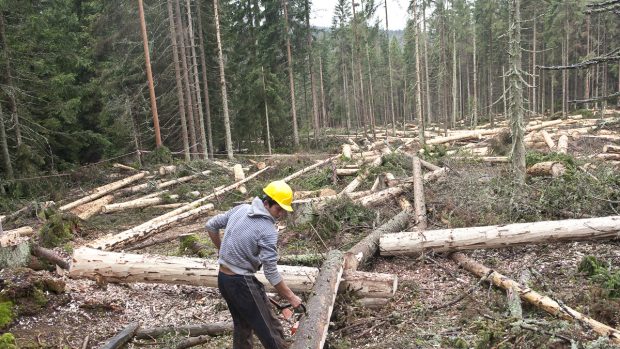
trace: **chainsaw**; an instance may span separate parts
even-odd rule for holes
[[[284,319],[289,322],[293,324],[291,328],[291,335],[295,334],[299,326],[300,321],[302,317],[308,313],[305,306],[302,302],[299,307],[295,308],[294,309],[290,303],[285,304],[281,304],[268,296],[269,301],[280,311]],[[296,314],[300,314],[297,317]]]

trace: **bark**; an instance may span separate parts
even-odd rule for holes
[[[288,18],[288,0],[282,0],[282,4],[284,11],[284,15],[286,35],[287,57],[287,69],[289,81],[289,85],[291,100],[291,114],[292,118],[293,134],[294,146],[297,148],[299,145],[299,138],[297,121],[296,108],[296,101],[294,85],[294,79],[292,57],[291,51],[290,36]]]
[[[126,178],[122,180],[118,181],[96,188],[90,192],[90,194],[78,200],[72,202],[60,207],[60,210],[65,211],[70,210],[78,206],[91,201],[97,199],[122,187],[128,184],[138,180],[142,178],[146,175],[146,172],[142,172],[135,175]]]
[[[615,238],[620,229],[620,216],[610,216],[590,219],[574,219],[555,221],[545,221],[529,223],[520,223],[497,226],[490,226],[450,229],[432,230],[424,233],[416,232],[404,232],[384,235],[380,241],[380,251],[382,256],[388,255],[417,254],[426,251],[440,252],[487,248],[496,248],[535,243],[545,243],[563,241],[576,241],[594,239],[608,239]]]
[[[6,234],[0,238],[0,269],[18,267],[26,265],[30,257],[30,239],[25,237],[16,236],[12,234],[8,236]]]
[[[504,289],[514,289],[522,299],[535,306],[553,315],[568,320],[575,320],[586,325],[597,333],[608,338],[613,343],[620,344],[620,331],[610,327],[580,313],[569,307],[519,284],[515,281],[505,276],[482,265],[460,253],[454,253],[451,257],[457,264],[479,277],[487,276],[487,280],[491,280],[493,284]]]
[[[179,0],[175,0],[176,18],[176,25],[179,48],[182,66],[184,87],[185,91],[185,106],[188,118],[187,122],[189,130],[189,136],[191,156],[192,158],[196,158],[197,151],[196,147],[197,145],[195,125],[195,120],[194,109],[192,108],[193,102],[193,97],[190,88],[190,82],[188,62],[186,51],[186,46],[182,18],[182,13]]]
[[[541,134],[543,137],[545,142],[549,148],[549,150],[554,150],[555,148],[555,144],[552,138],[547,131],[543,130],[542,129]]]
[[[71,212],[83,220],[87,220],[93,216],[98,214],[102,212],[105,206],[110,203],[114,200],[114,195],[107,195],[95,200],[79,206],[72,209]]]
[[[402,211],[392,218],[363,239],[346,252],[345,257],[345,269],[348,271],[352,271],[357,270],[359,266],[367,263],[371,257],[377,253],[380,237],[385,234],[397,232],[407,228],[412,212],[410,211]]]
[[[213,204],[206,204],[190,210],[185,210],[181,213],[164,219],[153,219],[135,227],[112,236],[105,236],[89,243],[89,247],[108,250],[117,249],[133,243],[141,241],[158,232],[162,231],[196,216],[206,213],[214,208]],[[192,204],[182,207],[183,209]]]
[[[425,230],[427,227],[427,222],[425,200],[423,182],[423,178],[420,160],[417,156],[413,156],[413,160],[414,200],[414,206],[416,218],[417,225],[420,230]]]
[[[197,59],[195,39],[194,36],[193,23],[190,0],[186,0],[186,7],[188,22],[188,31],[191,50],[192,62],[194,81],[194,86],[196,94],[196,108],[198,111],[198,124],[200,139],[199,138],[202,150],[202,154],[205,159],[208,158],[208,150],[204,122],[204,118],[200,84],[199,79]],[[201,6],[199,2],[197,6]]]
[[[326,106],[326,101],[324,92],[323,73],[323,68],[322,59],[320,55],[319,56],[319,71],[321,99],[321,104],[323,120],[323,127],[325,128],[329,127],[328,122],[328,118]]]
[[[312,103],[312,117],[314,132],[314,136],[315,142],[320,136],[320,129],[318,112],[317,99],[315,84],[315,78],[313,69],[313,65],[312,36],[310,23],[309,18],[310,8],[309,4],[309,0],[305,0],[305,16],[307,32],[307,48],[306,46],[308,57],[308,71],[310,78],[310,83]]]
[[[413,186],[409,183],[404,183],[397,186],[393,186],[389,188],[379,191],[356,200],[356,202],[360,204],[365,207],[375,207],[381,205],[386,201],[392,199],[396,199],[406,190],[411,188]]]
[[[352,157],[352,152],[351,145],[349,144],[343,144],[342,147],[342,155],[345,160],[350,160]]]
[[[338,158],[341,155],[336,155],[312,165],[307,167],[292,174],[282,179],[283,181],[288,182],[295,178],[296,178],[306,173],[324,165]]]
[[[13,179],[13,170],[10,157],[7,139],[2,108],[2,106],[0,103],[0,146],[2,149],[2,153],[4,161],[4,166],[7,178],[9,179]]]
[[[69,276],[76,278],[102,279],[109,282],[122,283],[144,282],[149,283],[181,284],[198,286],[217,287],[217,276],[219,267],[216,261],[210,262],[202,258],[194,258],[123,253],[111,252],[82,247],[75,250],[73,256]],[[357,271],[349,273],[342,283],[340,290],[353,289],[362,297],[393,297],[398,278],[392,274],[366,273]],[[295,292],[306,292],[311,290],[319,273],[319,269],[310,267],[278,265],[278,269],[286,284]],[[266,286],[268,293],[275,290],[266,279],[260,270],[255,276]]]
[[[157,148],[162,146],[159,123],[156,99],[153,77],[151,67],[147,33],[146,24],[142,0],[138,0],[140,22],[142,35],[146,70],[149,89],[150,102],[154,128],[155,134],[155,140]]]
[[[424,132],[425,128],[425,124],[424,119],[422,112],[421,86],[420,63],[420,59],[419,40],[420,32],[418,22],[416,15],[416,5],[412,6],[413,20],[415,24],[414,30],[415,40],[415,46],[416,82],[416,109],[418,124],[418,138],[421,146],[424,146],[425,142]],[[428,105],[428,109],[430,112],[430,98],[429,96]],[[428,88],[428,75],[427,78],[427,90]]]
[[[318,265],[325,260],[325,256],[321,254],[302,254],[300,255],[288,255],[280,256],[278,262],[279,264],[286,265],[314,266]]]
[[[245,179],[245,174],[241,165],[242,164],[237,164],[233,166],[233,170],[235,181],[240,181],[244,179]],[[238,191],[242,194],[247,194],[247,190],[245,186],[243,185],[242,185],[238,187]]]
[[[218,5],[218,0],[213,0],[216,30],[216,34],[218,53],[218,57],[220,77],[220,86],[222,95],[222,99],[224,120],[226,147],[228,159],[233,160],[233,154],[231,134],[230,121],[228,105],[227,91],[222,47],[220,35],[220,25]]]
[[[137,193],[143,191],[145,191],[149,189],[153,190],[157,190],[169,187],[179,183],[183,183],[199,177],[201,176],[205,176],[211,173],[211,170],[205,170],[205,171],[192,175],[182,177],[168,181],[156,183],[157,184],[150,183],[146,183],[122,189],[118,191],[118,195],[125,195]]]
[[[68,270],[70,266],[70,262],[56,253],[52,250],[35,245],[32,248],[31,252],[34,256],[52,263],[65,270]]]
[[[606,153],[607,154],[598,154],[595,156],[599,159],[606,160],[620,160],[620,154],[613,154],[615,153],[610,154]]]
[[[211,124],[210,101],[208,87],[207,71],[206,62],[206,58],[204,46],[204,39],[202,23],[201,7],[199,2],[197,5],[198,26],[199,36],[199,42],[201,62],[201,68],[202,76],[204,87],[205,108],[207,137],[208,141],[208,149],[209,157],[213,159],[213,148],[212,131]]]
[[[426,111],[427,114],[426,119],[427,123],[431,123],[432,111],[431,95],[430,86],[428,56],[428,37],[425,35],[423,42],[424,42],[424,54],[425,76],[425,82],[426,88],[425,90],[427,106]],[[421,21],[423,25],[422,32],[427,34],[426,27],[426,15],[425,17],[426,2],[423,2],[422,9],[422,16]]]
[[[266,136],[266,141],[268,148],[268,154],[270,155],[272,154],[271,141],[270,129],[269,120],[269,114],[267,100],[267,94],[265,80],[264,69],[262,65],[261,67],[262,83],[263,87],[264,99],[265,112],[266,128],[267,135]]]
[[[113,166],[115,168],[119,168],[117,169],[123,170],[135,172],[138,171],[137,169],[133,168],[133,167],[118,163],[114,163]]]
[[[510,112],[511,116],[510,120],[512,140],[512,169],[515,175],[515,181],[518,183],[525,183],[525,177],[526,173],[524,136],[523,113],[524,108],[523,103],[523,86],[521,72],[522,65],[521,34],[520,0],[511,0],[509,9],[510,15],[509,45],[510,67],[509,71],[510,79]]]
[[[620,146],[610,145],[605,145],[603,148],[603,153],[609,153],[620,154]]]
[[[141,198],[125,202],[113,204],[105,205],[100,212],[105,213],[109,213],[132,209],[148,207],[163,203],[167,200],[162,197],[151,197],[147,198]],[[167,198],[174,201],[180,197],[177,195],[171,195]]]
[[[187,122],[185,111],[185,102],[183,94],[183,85],[181,79],[181,70],[178,55],[178,49],[173,9],[172,6],[172,0],[167,0],[167,8],[169,20],[170,34],[172,46],[172,50],[175,73],[176,88],[177,92],[178,107],[181,123],[181,136],[183,145],[185,161],[191,161],[190,155]]]
[[[388,61],[389,83],[390,87],[389,91],[390,97],[390,106],[392,126],[392,132],[395,137],[396,133],[395,125],[396,123],[394,109],[394,91],[392,73],[391,46],[389,38],[388,13],[387,0],[384,0],[385,11],[386,29],[386,34],[388,47],[388,51],[387,53],[388,57]],[[418,52],[416,48],[416,56],[417,58]],[[416,37],[417,40],[417,33],[415,33]],[[419,82],[419,78],[417,81]]]
[[[135,322],[137,323],[132,323],[128,325],[120,332],[103,345],[100,349],[116,349],[121,348],[131,340],[139,327],[139,323]]]
[[[302,319],[290,349],[323,348],[327,336],[330,320],[339,286],[342,280],[344,263],[342,251],[333,250],[328,253],[326,260],[323,264],[312,289],[312,295],[307,304],[307,313]]]
[[[546,176],[557,177],[562,175],[566,172],[566,168],[562,163],[553,161],[543,162],[537,163],[527,169],[527,175],[532,176]]]
[[[164,327],[142,328],[137,330],[135,336],[136,339],[154,339],[168,335],[179,336],[186,336],[193,337],[205,335],[213,336],[217,336],[233,332],[233,322],[218,322],[212,323],[191,325],[169,326]]]
[[[557,149],[558,153],[567,154],[568,150],[568,137],[565,135],[561,135],[558,141]]]
[[[338,169],[336,170],[336,174],[339,176],[350,176],[355,175],[358,173],[359,169],[355,168],[350,168],[345,169]]]

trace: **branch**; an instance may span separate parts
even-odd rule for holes
[[[604,96],[594,97],[590,99],[578,100],[572,100],[568,102],[570,103],[577,103],[577,104],[593,102],[595,101],[611,99],[616,97],[620,97],[620,91],[607,96]]]
[[[594,9],[588,9],[583,12],[586,14],[600,13],[607,12],[612,12],[620,8],[620,3],[615,3],[617,4],[613,4],[607,7],[603,7]]]
[[[617,49],[604,56],[597,57],[578,63],[570,65],[562,66],[543,66],[537,65],[536,68],[544,70],[555,70],[574,69],[578,69],[585,68],[589,66],[610,61],[620,60],[620,49]]]
[[[595,8],[605,7],[609,5],[620,4],[620,0],[610,0],[606,1],[597,3],[586,4],[586,7]]]

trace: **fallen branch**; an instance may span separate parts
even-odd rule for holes
[[[139,323],[131,323],[120,332],[112,338],[101,347],[101,349],[115,349],[123,347],[127,343],[131,340],[139,326]]]
[[[233,325],[232,322],[215,322],[217,323],[212,323],[192,325],[170,326],[163,327],[145,328],[138,329],[135,334],[135,339],[154,339],[168,335],[185,336],[194,337],[203,335],[216,336],[231,333],[233,329]]]

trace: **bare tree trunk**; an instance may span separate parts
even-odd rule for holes
[[[147,33],[146,29],[146,25],[142,0],[138,0],[140,23],[144,49],[146,70],[148,83],[152,115],[155,134],[156,147],[161,147],[162,145],[158,116],[155,92],[154,87],[150,58]]]
[[[428,49],[427,45],[428,39],[426,29],[426,20],[425,14],[426,2],[423,2],[422,11],[422,16],[421,20],[423,25],[424,41],[424,58],[425,70],[426,100],[427,104],[426,111],[426,122],[427,124],[431,122],[432,108],[430,89],[429,75],[428,60]]]
[[[17,146],[22,144],[21,128],[20,124],[15,95],[16,93],[16,89],[13,83],[12,74],[10,64],[10,59],[9,48],[8,43],[6,38],[6,34],[4,14],[0,10],[0,40],[3,45],[3,53],[5,64],[6,76],[8,88],[10,89],[7,94],[9,99],[10,109],[10,117],[14,120],[15,128],[15,133]]]
[[[532,104],[531,110],[534,116],[538,115],[537,114],[537,91],[536,68],[537,38],[537,21],[538,20],[534,19],[533,37],[532,50],[532,95],[531,100],[532,98],[531,106]]]
[[[366,41],[366,53],[368,65],[369,79],[368,87],[369,89],[369,104],[368,113],[372,135],[373,135],[373,140],[376,140],[376,125],[374,107],[374,98],[372,78],[372,71],[370,59],[368,43]]]
[[[357,17],[355,7],[356,5],[360,5],[353,2],[352,3],[353,22],[354,40],[354,48],[352,51],[352,57],[357,58],[356,65],[357,71],[358,72],[353,72],[353,76],[357,73],[359,82],[358,99],[356,104],[356,108],[358,108],[358,120],[360,120],[360,113],[361,115],[361,127],[363,128],[364,136],[365,136],[367,131],[366,126],[367,121],[365,108],[364,87],[361,63],[361,46],[359,38],[359,30],[357,22]],[[352,70],[354,69],[352,66]]]
[[[180,67],[178,55],[178,49],[173,9],[172,8],[172,0],[167,0],[167,7],[169,19],[170,33],[173,52],[173,60],[175,68],[175,75],[179,113],[181,121],[181,134],[183,145],[185,161],[191,161],[190,155],[188,135],[186,115],[185,112],[185,105],[183,93],[183,85],[181,79]]]
[[[231,133],[227,93],[225,74],[224,67],[224,63],[221,40],[220,35],[219,13],[218,6],[218,0],[213,0],[214,4],[214,9],[216,29],[216,35],[218,51],[218,55],[220,75],[220,83],[221,87],[224,121],[225,130],[226,138],[226,143],[227,155],[229,159],[233,160],[233,155]]]
[[[265,80],[264,69],[261,65],[262,80],[265,97],[264,98],[265,110],[266,126],[267,136],[268,154],[271,155],[272,153],[271,143],[270,136],[269,115],[268,109],[267,98],[267,94]]]
[[[191,51],[194,80],[194,85],[196,100],[196,108],[198,111],[198,126],[200,134],[200,142],[202,150],[202,154],[205,159],[208,158],[208,152],[205,129],[204,122],[204,118],[202,101],[198,70],[197,58],[194,32],[193,27],[193,23],[190,0],[186,0],[186,7],[188,22],[188,28]]]
[[[323,127],[326,128],[328,127],[328,120],[324,90],[323,77],[323,70],[322,59],[320,55],[319,56],[319,65],[320,81],[321,103],[322,109],[323,123]]]
[[[452,109],[451,126],[453,129],[456,125],[458,107],[457,105],[458,101],[457,78],[457,57],[456,50],[457,52],[456,31],[456,25],[457,24],[453,23],[454,26],[453,31],[453,54],[452,61],[453,59],[452,66]],[[454,4],[452,1],[452,7]]]
[[[2,152],[4,160],[4,164],[6,175],[8,179],[13,179],[13,169],[11,163],[6,134],[4,122],[4,118],[2,109],[2,105],[0,103],[0,145],[2,148]]]
[[[309,0],[305,0],[305,11],[306,17],[307,37],[308,61],[308,66],[310,78],[312,105],[313,124],[314,130],[314,138],[316,142],[320,136],[320,129],[318,111],[317,99],[313,66],[312,41],[312,37],[311,28],[309,20],[309,15],[310,9],[309,4]]]
[[[386,34],[388,41],[388,64],[389,74],[390,92],[389,90],[390,96],[390,105],[392,125],[392,130],[393,136],[396,136],[395,122],[394,107],[394,100],[393,96],[394,92],[393,88],[392,69],[391,52],[390,48],[391,48],[389,37],[388,15],[387,0],[384,0],[385,9],[386,29]]]
[[[412,8],[413,21],[415,26],[414,30],[415,40],[415,46],[416,54],[415,58],[416,62],[416,108],[418,123],[418,134],[420,145],[424,147],[425,141],[425,137],[424,133],[425,129],[425,121],[422,112],[421,85],[420,62],[420,58],[419,41],[420,33],[416,9],[415,4]]]
[[[342,71],[343,77],[343,94],[345,98],[346,120],[347,131],[347,135],[351,134],[350,133],[351,127],[350,106],[349,99],[347,74],[346,63],[343,62],[343,67]]]
[[[510,92],[511,102],[510,104],[512,144],[512,168],[515,175],[515,180],[521,184],[525,183],[525,153],[523,115],[523,87],[521,75],[521,61],[522,53],[520,44],[521,40],[520,0],[511,0],[510,7],[509,55],[510,57]]]
[[[293,132],[294,146],[299,148],[299,139],[297,119],[296,108],[296,101],[294,85],[294,79],[292,57],[291,51],[290,38],[288,18],[288,0],[282,0],[282,4],[284,11],[284,15],[286,35],[287,57],[287,67],[289,79],[289,84],[291,99],[291,108],[292,120]]]
[[[176,23],[177,35],[182,66],[184,87],[185,91],[186,103],[185,105],[187,117],[187,123],[189,131],[189,142],[191,157],[195,158],[197,154],[197,146],[195,124],[195,119],[193,106],[193,97],[190,88],[190,82],[188,62],[186,52],[186,47],[182,18],[182,13],[179,0],[175,0],[176,18]]]
[[[476,24],[474,20],[472,33],[473,37],[473,90],[472,113],[472,126],[476,127],[478,123],[478,93],[477,95],[478,87],[478,78],[476,54],[477,49],[476,46]]]
[[[210,104],[209,92],[208,83],[206,62],[206,58],[204,46],[204,37],[202,23],[201,7],[199,2],[197,5],[198,26],[199,36],[199,42],[201,62],[201,66],[202,76],[204,87],[205,108],[206,118],[207,143],[206,149],[208,149],[208,154],[210,158],[213,158],[213,146],[211,121]]]
[[[504,107],[503,112],[505,118],[508,118],[507,103],[508,94],[508,90],[506,84],[506,75],[505,68],[506,67],[502,66],[502,91],[503,91],[502,95],[503,107]]]

